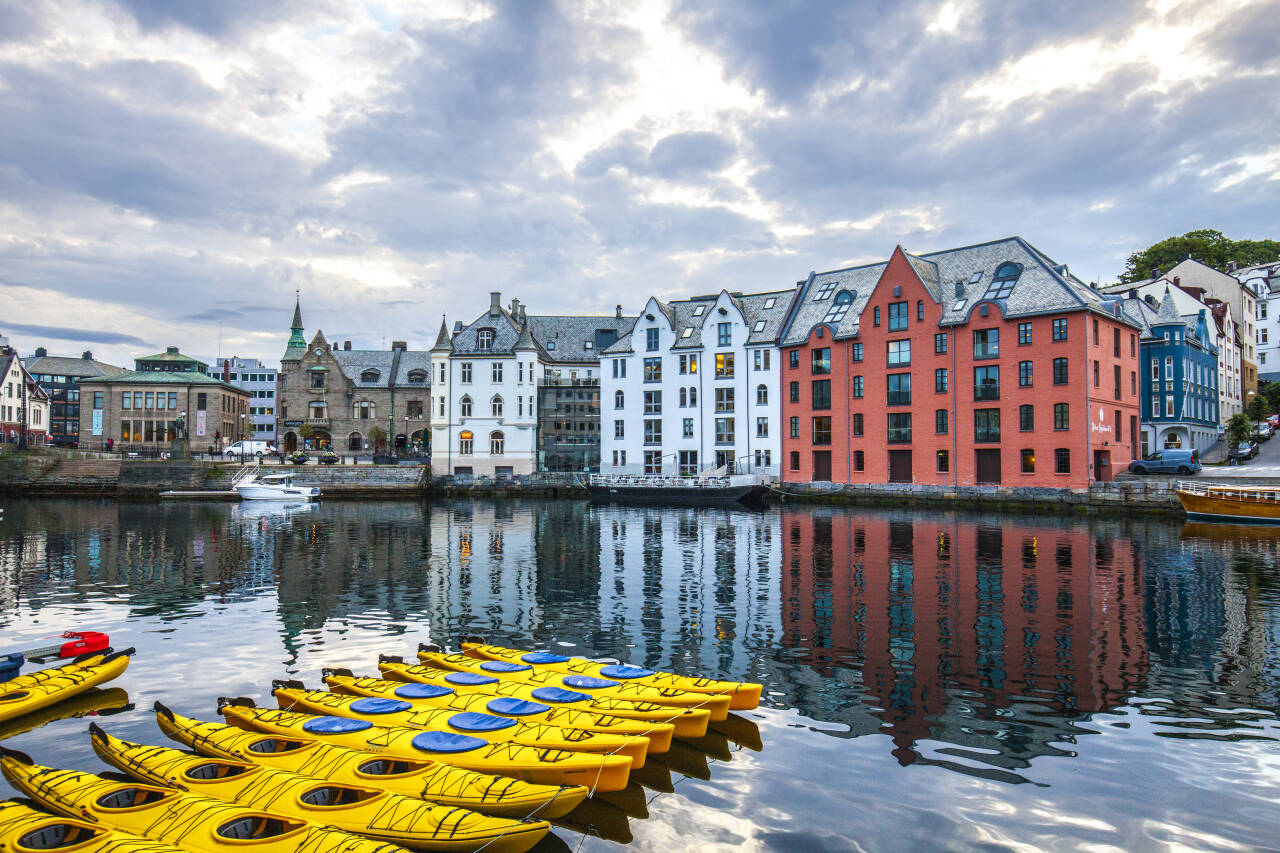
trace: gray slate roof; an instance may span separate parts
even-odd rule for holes
[[[124,368],[94,360],[74,357],[44,356],[24,359],[24,364],[30,373],[74,376],[99,376],[125,372]]]
[[[403,387],[426,388],[430,386],[430,356],[428,352],[420,351],[364,350],[339,350],[330,351],[345,376],[359,388],[376,388]],[[408,377],[410,372],[418,368],[426,373],[426,381],[419,383],[410,383]],[[375,370],[379,374],[375,382],[362,381],[362,374],[368,370]]]
[[[622,335],[634,325],[634,317],[596,316],[539,315],[526,314],[529,329],[540,357],[546,361],[557,363],[574,363],[598,361],[601,353],[595,347],[597,330],[609,329]],[[470,356],[485,357],[511,355],[518,341],[520,325],[507,308],[501,308],[499,315],[493,316],[487,311],[475,320],[455,332],[452,337],[453,356]],[[478,345],[478,332],[486,327],[494,330],[494,340],[491,350],[481,350]]]
[[[777,342],[797,291],[790,289],[752,294],[731,293],[729,297],[742,315],[749,329],[747,344],[772,344]],[[703,348],[702,332],[704,325],[710,321],[713,307],[720,295],[716,294],[668,302],[657,301],[659,309],[667,319],[677,337],[672,350],[694,350]],[[635,320],[631,320],[616,344],[604,351],[609,355],[632,352],[631,339]],[[762,319],[766,323],[758,332],[755,325]],[[692,330],[688,336],[683,336],[686,329]],[[704,309],[700,315],[696,313],[699,307]],[[765,307],[772,300],[772,307]]]

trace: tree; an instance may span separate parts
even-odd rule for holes
[[[1258,392],[1259,396],[1263,397],[1270,412],[1280,412],[1280,382],[1264,382],[1259,382],[1259,388]]]
[[[1249,418],[1255,422],[1261,421],[1267,416],[1268,412],[1267,404],[1262,395],[1256,393],[1250,401],[1247,407],[1247,413]]]
[[[1280,240],[1231,240],[1218,230],[1200,229],[1164,239],[1143,250],[1130,255],[1119,281],[1126,283],[1149,279],[1154,269],[1167,271],[1190,256],[1211,267],[1225,272],[1229,261],[1234,261],[1243,266],[1280,260]]]
[[[376,451],[381,449],[386,442],[387,434],[385,430],[379,426],[373,426],[368,432],[368,437],[370,442]]]
[[[1247,414],[1241,412],[1232,416],[1227,423],[1227,436],[1229,447],[1233,448],[1252,439],[1255,429],[1253,422]]]
[[[303,423],[299,428],[298,433],[300,438],[301,438],[305,441],[310,439],[314,435],[315,431],[311,424]]]

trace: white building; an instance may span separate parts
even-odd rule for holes
[[[1280,260],[1233,270],[1231,274],[1257,296],[1257,344],[1259,377],[1268,381],[1280,381]]]
[[[779,338],[796,290],[745,295],[726,292],[666,303],[651,297],[630,332],[603,353],[601,387],[602,473],[690,474],[725,467],[777,476],[780,460],[781,419]]]
[[[276,443],[277,368],[267,366],[257,359],[234,358],[218,359],[212,362],[211,373],[218,376],[233,386],[248,391],[250,395],[247,422],[242,439],[263,440]]]
[[[24,365],[16,350],[11,347],[6,337],[0,335],[0,441],[17,442],[25,436],[28,441],[43,444],[47,439],[50,427],[50,401],[48,395],[33,378]]]

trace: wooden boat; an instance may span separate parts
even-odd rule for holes
[[[1179,481],[1176,486],[1176,493],[1189,518],[1195,519],[1268,524],[1280,524],[1280,485],[1247,486],[1223,483],[1211,483],[1188,481]]]

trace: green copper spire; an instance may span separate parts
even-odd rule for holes
[[[300,310],[300,296],[295,303],[295,309],[292,322],[291,331],[291,335],[287,344],[287,348],[299,347],[306,349],[307,343],[303,336],[303,327]]]

